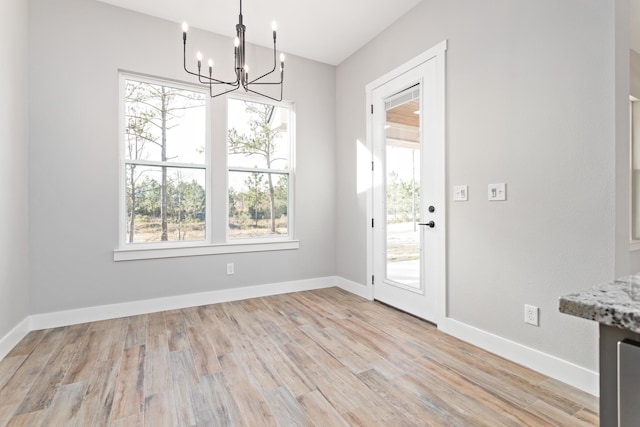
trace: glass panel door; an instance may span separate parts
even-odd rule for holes
[[[420,89],[418,84],[384,100],[386,111],[385,138],[385,157],[386,223],[386,280],[417,289],[421,288],[420,268],[421,264],[421,232],[419,223],[421,218],[420,189],[421,152],[420,137]]]

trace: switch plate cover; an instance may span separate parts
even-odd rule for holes
[[[468,201],[468,186],[466,185],[458,185],[454,186],[454,201]]]
[[[488,201],[506,201],[506,183],[497,183],[495,184],[488,184]]]

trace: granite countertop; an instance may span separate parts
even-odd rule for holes
[[[560,297],[559,310],[563,313],[599,322],[599,323],[628,330],[640,334],[640,274],[623,277],[612,282],[597,285],[587,290],[581,291]]]

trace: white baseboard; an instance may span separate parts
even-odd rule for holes
[[[336,286],[348,292],[352,293],[361,297],[369,300],[373,300],[373,296],[370,287],[338,276],[334,277],[335,286]]]
[[[38,330],[89,322],[177,309],[246,299],[336,286],[336,277],[324,277],[319,278],[235,288],[145,300],[98,306],[55,312],[31,315],[29,325],[31,330]]]
[[[595,396],[599,396],[599,374],[564,360],[490,333],[447,317],[446,319],[438,324],[438,329],[448,334],[482,348],[488,351],[570,385]]]
[[[27,317],[17,325],[9,332],[5,336],[0,339],[0,362],[26,335],[30,332],[29,323],[29,318]]]

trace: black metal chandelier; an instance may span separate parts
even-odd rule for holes
[[[272,23],[273,37],[273,56],[274,60],[272,69],[266,73],[252,80],[249,80],[249,68],[246,62],[245,52],[245,35],[246,27],[243,23],[242,6],[242,0],[240,0],[240,6],[239,21],[236,27],[236,37],[234,41],[235,69],[235,73],[236,77],[235,81],[229,82],[214,78],[212,74],[214,64],[212,59],[208,59],[208,75],[202,74],[202,55],[199,51],[197,54],[197,72],[192,72],[187,68],[186,57],[186,48],[188,27],[186,22],[182,24],[183,34],[183,56],[184,68],[187,73],[198,77],[199,83],[209,86],[209,93],[212,98],[237,90],[241,87],[246,91],[277,101],[281,101],[283,92],[284,62],[284,54],[280,53],[280,80],[277,82],[268,82],[260,81],[264,78],[275,72],[277,64],[276,49],[276,31],[277,27],[275,21]],[[280,94],[279,98],[273,97],[251,88],[253,88],[259,85],[280,85]],[[216,87],[221,87],[222,91],[214,93]]]

